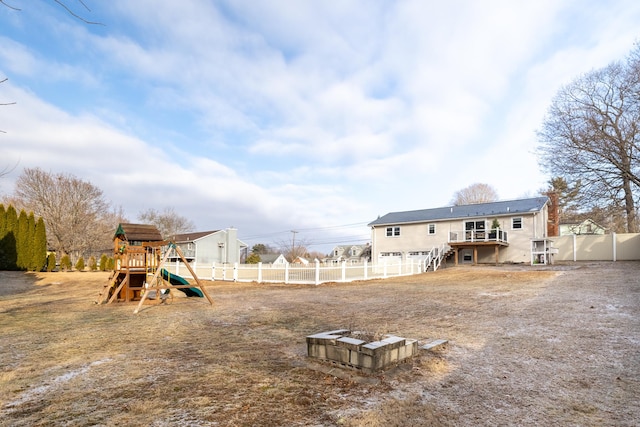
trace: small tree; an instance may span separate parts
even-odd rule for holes
[[[259,255],[256,253],[251,253],[246,259],[246,263],[249,264],[256,264],[260,262],[261,262],[261,260],[260,255]]]
[[[115,265],[115,263],[114,258],[110,257],[109,257],[106,264],[106,269],[109,270],[109,271],[114,269]]]
[[[108,259],[107,255],[103,254],[102,254],[100,258],[99,265],[99,270],[102,271],[106,271],[107,269]]]
[[[72,265],[71,260],[69,256],[65,254],[61,259],[60,264],[60,269],[63,271],[69,271],[72,269]]]
[[[55,253],[52,252],[48,254],[47,259],[47,266],[46,268],[47,272],[52,272],[56,266],[56,257]]]
[[[76,270],[80,271],[84,271],[85,267],[85,262],[83,257],[80,257],[77,261],[75,266]]]
[[[33,241],[32,262],[30,269],[33,271],[39,271],[43,269],[47,262],[47,244],[45,224],[41,216],[36,223],[35,228],[35,232]]]
[[[93,272],[96,271],[97,271],[97,262],[95,257],[93,256],[91,256],[89,260],[89,270]]]

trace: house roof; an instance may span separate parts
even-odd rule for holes
[[[147,242],[156,241],[162,241],[162,235],[155,225],[142,224],[120,223],[115,231],[114,238],[119,237],[131,241],[143,241]]]
[[[219,232],[221,230],[215,230],[211,231],[194,232],[188,233],[178,234],[171,236],[170,240],[177,243],[186,242],[197,240],[206,236]]]
[[[438,208],[397,212],[392,212],[385,215],[368,224],[368,226],[375,226],[408,223],[414,223],[430,221],[437,221],[461,219],[478,217],[497,216],[520,214],[531,214],[540,211],[548,201],[548,196],[523,199],[466,205],[450,206]]]
[[[276,261],[279,257],[284,256],[281,254],[259,254],[261,262],[266,263],[272,263]]]

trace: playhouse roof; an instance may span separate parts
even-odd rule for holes
[[[157,241],[162,241],[162,235],[155,225],[141,224],[120,223],[115,231],[114,238],[119,237],[131,241],[142,241],[146,242]]]

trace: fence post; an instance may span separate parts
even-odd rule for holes
[[[577,260],[577,245],[576,241],[577,239],[576,234],[574,234],[572,235],[573,239],[573,261],[576,262]]]
[[[341,270],[341,281],[344,282],[346,281],[346,261],[344,260],[342,261]]]
[[[175,271],[176,269],[175,273],[176,275],[180,275],[180,260],[178,257],[176,260],[176,266]]]
[[[617,236],[615,232],[613,232],[611,233],[612,239],[612,249],[613,257],[612,257],[614,262],[617,261],[617,251],[616,244]]]
[[[289,265],[288,261],[285,265],[285,272],[284,283],[287,284],[288,284],[289,274]]]
[[[368,260],[366,259],[364,259],[364,264],[363,262],[364,270],[363,274],[364,280],[366,280],[368,279]]]
[[[258,283],[262,283],[262,262],[258,262],[258,276],[257,281]]]
[[[235,283],[238,279],[238,263],[236,262],[234,263],[233,272],[233,280]]]
[[[320,262],[316,257],[315,262],[315,285],[319,285],[320,283]]]

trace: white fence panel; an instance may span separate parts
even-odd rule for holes
[[[191,267],[201,279],[223,281],[292,283],[297,284],[318,284],[330,282],[345,282],[419,274],[425,272],[430,267],[435,271],[441,262],[441,258],[445,251],[441,249],[433,249],[425,259],[391,260],[387,262],[372,264],[368,262],[349,264],[345,262],[338,264],[323,264],[317,261],[308,265],[290,264],[279,265],[261,264],[215,264],[211,266],[204,266],[193,263]],[[165,263],[165,268],[172,273],[187,278],[192,278],[186,266],[182,262]]]

